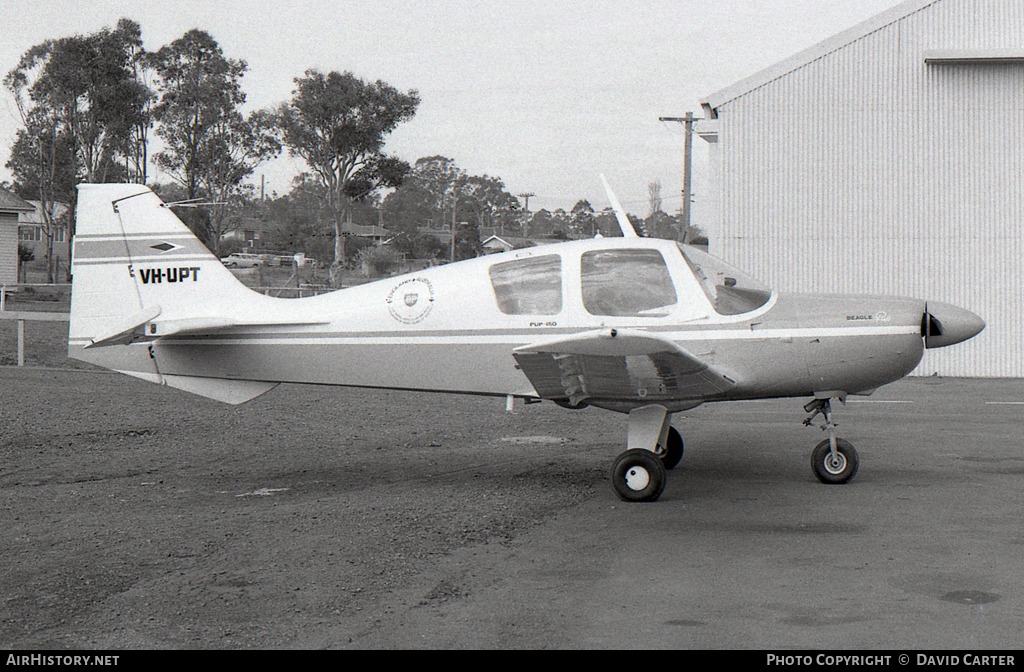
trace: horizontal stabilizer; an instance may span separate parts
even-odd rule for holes
[[[115,345],[126,345],[143,335],[139,330],[161,314],[161,308],[157,306],[151,306],[132,315],[119,322],[109,330],[94,338],[90,344],[86,345],[83,349]]]
[[[136,313],[103,335],[94,339],[85,349],[115,345],[125,345],[144,337],[151,339],[173,336],[208,335],[231,329],[261,327],[308,326],[328,324],[326,321],[302,321],[250,322],[221,317],[198,317],[163,320],[155,320],[161,313],[160,307],[155,307]],[[149,329],[143,329],[148,323]]]
[[[243,328],[254,328],[312,326],[328,324],[328,322],[319,320],[291,321],[284,320],[260,322],[238,320],[230,318],[212,316],[214,317],[196,317],[155,321],[152,326],[149,336],[156,338],[171,336],[182,336],[214,334],[228,330]]]

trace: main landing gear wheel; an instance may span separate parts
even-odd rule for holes
[[[684,451],[684,444],[681,435],[675,428],[670,426],[664,451],[659,455],[665,469],[670,470],[677,466],[683,455]]]
[[[661,459],[653,452],[643,449],[631,449],[621,454],[615,461],[612,471],[612,484],[619,498],[628,502],[649,502],[657,500],[663,492],[666,481],[665,468]]]
[[[815,475],[822,482],[828,484],[841,484],[850,481],[857,473],[859,466],[859,457],[852,444],[842,439],[836,439],[836,454],[833,458],[830,441],[826,439],[822,441],[813,449],[811,460],[811,465]]]

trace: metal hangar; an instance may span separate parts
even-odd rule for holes
[[[904,294],[961,305],[986,319],[987,329],[962,347],[928,351],[916,374],[985,377],[1024,377],[1024,3],[1019,0],[909,0],[702,100],[705,117],[694,130],[709,142],[714,220],[711,224],[711,250],[783,291]]]

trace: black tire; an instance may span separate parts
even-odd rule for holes
[[[612,483],[618,498],[628,502],[649,502],[657,500],[664,490],[666,479],[664,466],[660,458],[653,452],[642,449],[631,449],[621,454],[615,461],[612,471]]]
[[[837,450],[839,459],[837,464],[831,464],[831,448],[828,440],[821,441],[813,450],[811,460],[812,469],[816,477],[822,482],[828,484],[841,484],[849,482],[857,473],[859,466],[859,456],[853,446],[848,442],[842,439],[837,439]]]
[[[665,451],[660,457],[665,469],[670,470],[677,466],[683,456],[684,450],[684,445],[683,440],[680,434],[675,428],[670,426],[667,439],[667,445]]]

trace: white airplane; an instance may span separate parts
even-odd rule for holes
[[[699,249],[666,240],[637,237],[609,188],[623,235],[535,247],[459,262],[306,298],[272,298],[252,291],[239,282],[147,187],[133,184],[80,185],[74,253],[69,356],[136,377],[232,404],[249,401],[283,382],[462,393],[552,402],[571,409],[593,406],[628,414],[627,449],[614,462],[611,481],[620,499],[652,502],[664,491],[666,475],[681,459],[684,443],[671,422],[672,414],[707,402],[809,396],[807,425],[820,413],[828,436],[812,452],[813,473],[827,484],[848,482],[860,463],[854,447],[836,436],[829,401],[870,392],[913,371],[924,350],[968,340],[985,326],[975,314],[950,305],[907,298],[779,294]]]

